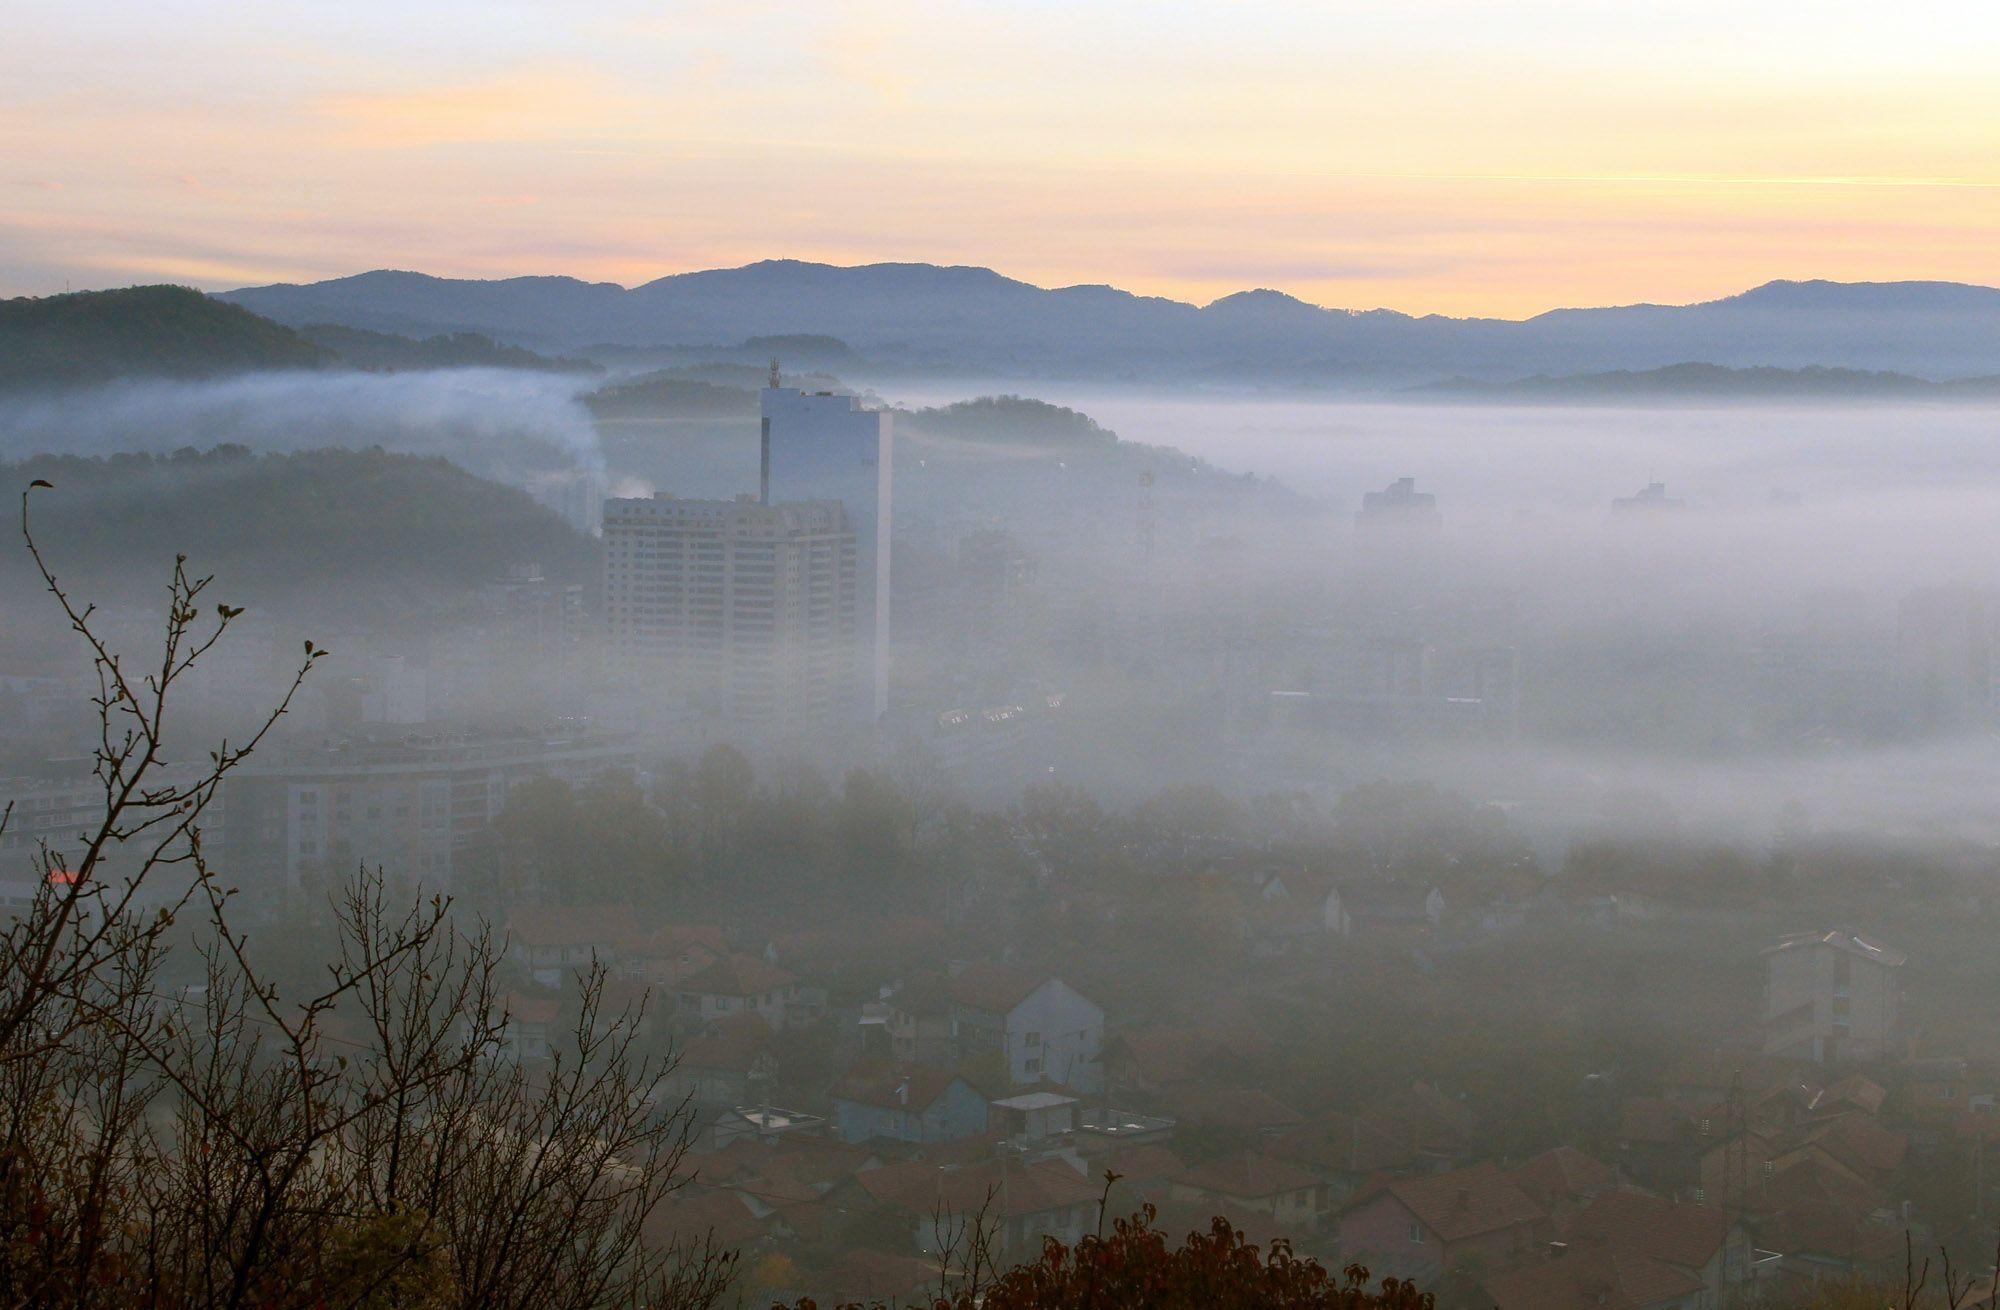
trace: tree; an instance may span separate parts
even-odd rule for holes
[[[584,980],[582,1011],[567,1050],[536,1078],[498,1056],[510,1028],[497,985],[501,954],[485,931],[460,932],[444,900],[403,907],[382,875],[363,872],[335,901],[336,956],[313,985],[287,995],[257,969],[203,845],[201,817],[225,780],[264,741],[324,652],[309,641],[289,688],[246,741],[218,744],[202,767],[170,772],[173,691],[242,611],[222,604],[205,623],[200,600],[210,583],[175,561],[163,641],[143,665],[112,649],[49,569],[30,530],[25,495],[22,528],[31,559],[95,668],[103,815],[72,847],[41,846],[34,901],[0,933],[0,1305],[318,1307],[707,1307],[720,1296],[734,1261],[707,1246],[653,1246],[647,1222],[680,1182],[688,1121],[662,1099],[666,1066],[636,1059],[630,1026],[599,1020],[602,974]],[[167,988],[162,972],[178,918],[203,923],[201,987]]]
[[[1353,1264],[1336,1276],[1312,1259],[1299,1259],[1282,1239],[1260,1250],[1226,1219],[1216,1218],[1208,1232],[1190,1234],[1180,1247],[1169,1248],[1163,1234],[1152,1226],[1154,1213],[1150,1205],[1140,1215],[1116,1221],[1110,1235],[1086,1236],[1073,1247],[1049,1238],[1040,1259],[1006,1271],[989,1281],[974,1277],[935,1298],[933,1310],[1220,1310],[1431,1310],[1433,1298],[1396,1279],[1385,1279],[1371,1290],[1368,1269]],[[957,1267],[970,1270],[982,1268],[976,1241],[973,1251],[956,1259]],[[963,1226],[967,1234],[983,1231],[976,1222]],[[799,1302],[795,1310],[814,1310],[810,1299]]]

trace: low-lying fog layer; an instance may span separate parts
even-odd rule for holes
[[[1024,683],[1074,692],[1079,715],[1146,706],[1215,735],[1178,741],[1199,759],[1109,735],[1092,765],[1103,788],[1127,792],[1225,773],[1243,790],[1332,787],[1385,774],[1437,778],[1484,797],[1561,810],[1560,827],[1607,794],[1651,790],[1674,810],[1749,830],[1793,800],[1822,822],[1983,830],[2000,820],[1992,729],[1996,671],[1991,590],[2000,578],[2000,408],[1964,405],[1742,406],[1639,408],[1387,404],[971,383],[886,396],[910,407],[1008,389],[1080,409],[1124,438],[1276,479],[1310,502],[1228,497],[1196,481],[1145,530],[1138,479],[1120,465],[1061,505],[1045,497],[1062,455],[1028,443],[1001,449],[957,490],[911,464],[897,532],[946,562],[969,525],[1004,526],[1039,560],[1034,624],[1008,620],[1003,653],[966,651],[937,632],[905,632],[905,664],[997,697]],[[483,475],[530,485],[537,470],[580,469],[609,486],[721,487],[755,467],[755,423],[713,423],[703,445],[662,433],[609,440],[580,399],[588,383],[560,375],[467,370],[424,374],[277,374],[212,382],[137,382],[0,407],[0,459],[47,451],[98,454],[232,443],[276,451],[333,445],[441,455]],[[1263,721],[1272,692],[1352,695],[1371,642],[1417,641],[1441,662],[1494,646],[1517,652],[1519,731],[1475,740],[1375,737],[1273,745]],[[1353,522],[1362,496],[1406,475],[1437,498],[1442,527],[1409,538],[1373,537]],[[1659,513],[1613,513],[1610,503],[1656,481],[1686,507]],[[1945,677],[1954,702],[1942,718],[1912,711],[1918,680]],[[1912,622],[1910,598],[1950,587],[1966,596]],[[1143,534],[1155,586],[1129,587]],[[1132,674],[1120,663],[1144,646],[1160,655],[1151,672]],[[1160,612],[1156,629],[1121,626],[1148,603]]]

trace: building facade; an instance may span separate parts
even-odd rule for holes
[[[856,537],[837,501],[766,505],[746,496],[730,501],[684,500],[660,494],[648,499],[613,499],[604,504],[604,605],[610,651],[621,681],[650,695],[664,694],[698,718],[778,736],[803,736],[843,719],[857,639]]]
[[[778,386],[775,365],[771,385],[761,392],[760,501],[768,506],[788,501],[838,501],[853,533],[856,564],[856,629],[854,655],[854,711],[872,723],[888,708],[893,458],[893,426],[889,413],[863,409],[857,397],[829,392],[803,392]]]

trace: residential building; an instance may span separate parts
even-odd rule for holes
[[[861,632],[855,532],[838,501],[768,504],[743,496],[731,501],[679,500],[661,493],[651,498],[607,500],[604,521],[604,604],[610,653],[618,680],[643,692],[643,704],[669,703],[693,718],[779,737],[806,738],[851,718],[851,670]]]
[[[627,932],[632,918],[631,906],[516,906],[508,916],[506,937],[508,954],[529,971],[539,985],[556,989],[574,976],[585,973],[596,964],[608,969],[618,962],[617,944]]]
[[[837,1133],[848,1142],[864,1142],[882,1139],[911,1143],[936,1143],[983,1134],[989,1124],[987,1099],[966,1079],[948,1070],[919,1066],[897,1066],[868,1063],[852,1069],[830,1093]]]
[[[1338,1220],[1338,1241],[1343,1260],[1359,1261],[1378,1275],[1393,1275],[1433,1286],[1444,1272],[1470,1268],[1498,1268],[1534,1249],[1536,1228],[1545,1214],[1515,1183],[1490,1162],[1468,1168],[1424,1177],[1387,1179],[1358,1194]]]
[[[777,1071],[770,1027],[756,1013],[740,1012],[717,1021],[711,1028],[678,1044],[672,1068],[664,1088],[667,1100],[688,1099],[699,1105],[733,1106],[762,1102]]]
[[[1611,1305],[1623,1310],[1701,1310],[1702,1286],[1693,1275],[1639,1251],[1606,1247],[1570,1249],[1559,1242],[1547,1258],[1486,1275],[1479,1280],[1480,1304],[1498,1310],[1597,1310]]]
[[[842,506],[854,540],[856,611],[854,654],[856,710],[872,723],[887,711],[890,661],[893,428],[889,412],[864,409],[857,397],[825,391],[811,393],[780,387],[774,362],[770,385],[761,392],[760,502],[768,507],[787,500],[836,501]]]
[[[680,981],[677,986],[681,1014],[709,1024],[740,1013],[753,1013],[774,1030],[785,1027],[788,1005],[800,992],[796,976],[752,956],[730,955]]]
[[[299,885],[303,879],[340,877],[364,865],[435,888],[448,887],[464,866],[474,843],[499,815],[513,789],[529,779],[554,778],[580,788],[608,773],[634,774],[637,757],[628,739],[596,734],[495,733],[352,738],[315,747],[253,757],[232,773],[220,796],[232,873],[247,889],[262,884]]]
[[[1085,1092],[1096,1092],[1102,1086],[1103,1009],[1059,979],[992,963],[974,963],[964,968],[950,979],[954,1034],[964,1055],[996,1050],[1002,1054],[1011,1082],[1018,1086],[1048,1080]]]
[[[1266,1216],[1283,1228],[1306,1229],[1315,1226],[1329,1196],[1326,1188],[1313,1173],[1289,1161],[1256,1151],[1243,1151],[1202,1162],[1171,1180],[1170,1199],[1182,1204],[1211,1208],[1235,1218],[1247,1212]]]
[[[1790,935],[1764,951],[1767,970],[1763,1017],[1763,1050],[1772,1055],[1803,1057],[1822,1062],[1875,1059],[1900,1052],[1902,1042],[1901,971],[1907,956],[1892,946],[1849,930],[1835,929]]]

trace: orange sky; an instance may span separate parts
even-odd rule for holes
[[[423,4],[72,0],[13,18],[0,54],[0,293],[28,293],[162,279],[219,287],[398,266],[463,277],[557,272],[622,282],[767,257],[979,263],[1046,285],[1093,281],[1199,301],[1254,285],[1278,287],[1325,305],[1517,316],[1560,305],[1708,299],[1775,277],[2000,279],[2000,17],[1992,6],[1759,3],[1602,4],[1601,0],[1260,0],[1090,4],[1032,1],[775,5],[428,0]]]

